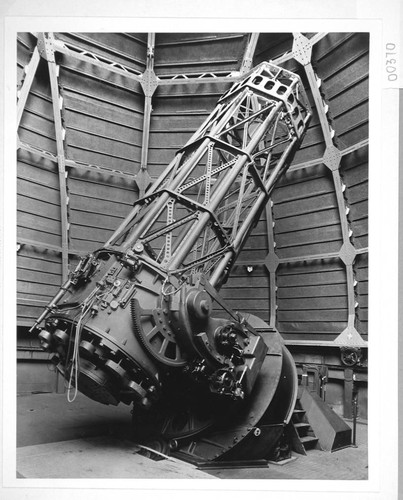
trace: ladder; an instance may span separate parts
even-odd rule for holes
[[[302,407],[299,399],[297,399],[290,423],[290,428],[292,448],[297,454],[307,455],[307,450],[317,449],[321,449],[319,445],[319,441],[312,428],[309,422],[305,411]]]

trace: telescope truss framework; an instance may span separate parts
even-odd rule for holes
[[[174,160],[143,198],[137,201],[132,212],[109,240],[105,247],[126,252],[130,250],[140,253],[144,250],[149,258],[162,269],[183,279],[190,273],[203,273],[217,288],[226,278],[230,268],[268,199],[275,183],[286,169],[305,130],[310,116],[298,77],[272,64],[263,63],[230,89],[220,100],[215,110],[189,141],[185,147],[179,150]]]

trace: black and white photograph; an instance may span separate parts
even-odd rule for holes
[[[286,495],[369,498],[373,491],[397,499],[397,446],[388,444],[397,426],[397,273],[394,195],[397,201],[396,158],[384,159],[382,139],[395,122],[380,124],[389,101],[381,99],[386,85],[398,82],[398,44],[392,37],[385,45],[377,22],[319,22],[267,23],[239,22],[226,25],[159,22],[135,23],[88,23],[82,18],[76,28],[72,22],[12,23],[6,40],[15,42],[6,64],[13,68],[14,116],[17,146],[4,144],[14,171],[13,218],[4,225],[15,228],[4,254],[4,285],[14,274],[13,298],[3,286],[4,303],[15,302],[3,353],[16,359],[3,364],[4,401],[14,401],[9,412],[2,411],[13,421],[2,451],[10,440],[13,459],[4,465],[11,499],[15,487],[35,496],[36,489],[83,488],[87,498],[97,498],[95,488],[123,488],[128,499],[139,488],[157,496],[217,490],[217,494]],[[381,488],[384,460],[391,460],[391,482]],[[391,230],[379,228],[386,211],[390,216]],[[388,279],[396,295],[384,296]],[[393,178],[389,199],[383,190]],[[376,71],[385,51],[383,73]],[[9,246],[15,253],[7,265]]]

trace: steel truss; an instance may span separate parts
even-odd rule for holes
[[[131,249],[145,251],[148,257],[160,268],[183,279],[190,273],[203,272],[216,287],[226,279],[232,263],[238,254],[265,204],[276,182],[289,164],[290,158],[301,138],[310,116],[307,110],[298,77],[269,63],[264,63],[226,93],[220,100],[215,110],[177,155],[146,196],[136,202],[132,212],[107,243],[106,248],[115,248],[126,252]]]

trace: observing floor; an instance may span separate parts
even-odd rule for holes
[[[360,480],[368,478],[367,458],[368,454],[367,439],[367,426],[361,422],[357,426],[357,448],[351,447],[331,453],[315,450],[309,451],[307,456],[293,455],[294,459],[283,465],[279,465],[270,463],[268,467],[258,468],[199,470],[193,466],[174,459],[170,460],[155,461],[137,454],[138,447],[127,438],[130,434],[130,408],[124,405],[110,407],[98,404],[79,394],[73,403],[68,403],[65,394],[34,394],[18,396],[17,404],[17,477],[34,478],[73,478],[77,477],[122,478],[177,478],[268,479],[317,479]]]

